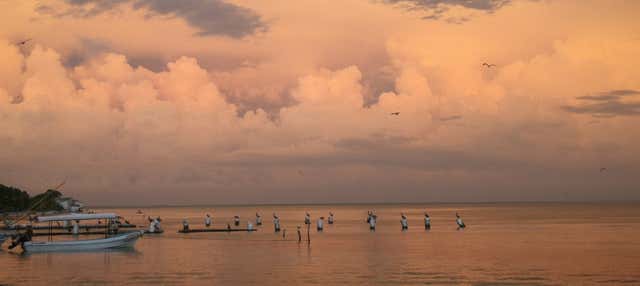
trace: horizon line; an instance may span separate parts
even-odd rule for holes
[[[199,203],[193,204],[184,203],[172,204],[146,204],[118,205],[111,204],[97,205],[91,205],[91,208],[143,208],[194,207],[238,207],[261,206],[316,206],[335,205],[339,206],[352,205],[412,205],[457,204],[539,204],[543,203],[548,204],[587,204],[610,203],[621,204],[625,203],[630,204],[640,203],[640,200],[636,199],[628,200],[613,199],[611,200],[579,200],[561,201],[557,200],[505,201],[443,201],[421,202],[333,202],[311,203],[305,202],[283,203],[241,203],[203,204]]]

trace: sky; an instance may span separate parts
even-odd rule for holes
[[[441,202],[640,200],[640,37],[640,1],[592,0],[340,0],[271,0],[78,0],[24,1],[0,0],[0,129],[0,182],[36,193],[66,180],[63,192],[93,205],[306,203]]]

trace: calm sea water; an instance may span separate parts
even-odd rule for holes
[[[387,205],[194,207],[148,208],[143,210],[145,214],[163,217],[163,235],[146,235],[138,241],[134,250],[72,253],[56,253],[21,255],[6,251],[6,243],[0,253],[0,284],[19,285],[222,285],[423,285],[427,284],[480,285],[640,285],[640,204],[545,204]],[[263,215],[264,225],[254,232],[180,234],[176,232],[183,218],[188,218],[193,228],[202,227],[204,213],[213,213],[215,227],[225,227],[235,214],[240,216],[243,226],[257,211]],[[320,234],[312,228],[310,244],[297,242],[296,225],[302,225],[305,211],[309,211],[314,219],[334,212],[337,223],[326,226]],[[103,209],[102,211],[114,211],[128,218],[133,223],[146,223],[145,217],[135,214],[136,209]],[[371,233],[364,221],[368,209],[375,209],[379,217],[378,229]],[[287,235],[274,233],[271,215],[277,211]],[[460,232],[455,229],[455,211],[462,215],[468,227]],[[427,209],[432,218],[432,230],[425,231],[423,225],[423,211]],[[399,221],[401,211],[409,215],[409,230],[402,232]]]

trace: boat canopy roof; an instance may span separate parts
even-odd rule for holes
[[[77,220],[83,220],[106,219],[114,219],[118,216],[114,213],[102,213],[88,214],[72,213],[70,214],[59,215],[49,216],[42,216],[36,218],[38,222],[58,221]]]

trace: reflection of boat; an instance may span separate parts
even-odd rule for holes
[[[79,231],[78,233],[74,233],[70,231],[66,231],[62,232],[56,231],[58,232],[35,232],[34,231],[33,236],[69,236],[90,235],[100,235],[111,234],[107,231]],[[147,233],[146,229],[144,233]]]
[[[26,252],[70,251],[98,250],[116,248],[121,248],[132,247],[140,236],[142,236],[143,231],[127,232],[109,237],[109,234],[117,233],[117,229],[113,228],[118,215],[111,213],[104,213],[102,214],[72,214],[40,217],[36,218],[38,222],[49,222],[50,226],[52,222],[61,221],[99,220],[106,219],[105,228],[105,238],[85,240],[52,241],[50,236],[48,241],[40,242],[28,241],[24,242],[23,247]]]
[[[103,253],[119,253],[126,254],[132,256],[136,256],[142,253],[133,247],[121,247],[119,248],[112,248],[97,250],[68,250],[55,252],[56,255],[60,255],[61,257],[64,255],[75,255],[79,253],[94,253],[98,252]],[[25,252],[21,254],[22,256],[37,255],[48,252]]]

